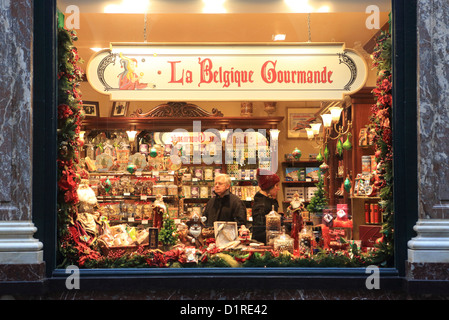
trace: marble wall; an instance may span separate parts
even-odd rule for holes
[[[0,221],[25,220],[31,220],[32,174],[32,68],[32,0],[19,1],[1,0],[0,6],[0,106]]]
[[[449,219],[449,168],[448,164],[449,158],[449,141],[448,137],[449,107],[449,2],[445,0],[419,0],[417,18],[418,40],[418,131],[419,138],[418,145],[419,212],[420,218]]]
[[[2,0],[0,6],[0,160],[0,281],[10,281],[39,280],[44,276],[42,243],[32,237],[37,230],[32,222],[32,88],[33,4],[32,0],[22,0],[18,1]]]

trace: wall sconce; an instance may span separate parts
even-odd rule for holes
[[[272,140],[274,141],[278,141],[279,133],[281,132],[277,129],[270,129],[270,135]]]
[[[329,138],[335,140],[348,133],[352,127],[352,122],[348,120],[346,126],[340,124],[340,118],[344,107],[336,106],[334,101],[331,107],[326,109],[330,112],[321,115],[322,120],[322,124],[324,128],[324,132],[322,136],[319,135],[321,126],[321,123],[311,123],[309,128],[305,129],[309,140],[314,140],[316,145],[315,148],[323,149],[327,143]],[[334,130],[336,134],[335,138],[332,134],[334,134]]]
[[[126,132],[128,136],[131,148],[131,152],[134,152],[135,148],[135,139],[137,134],[137,130],[136,132],[135,127],[132,127],[132,130],[126,131]]]
[[[320,136],[321,123],[312,123],[310,124],[311,128],[306,128],[307,138],[310,140],[314,140],[315,144],[317,144],[313,147],[316,148],[322,149],[323,145],[327,142],[325,135]],[[324,120],[323,123],[324,125]]]
[[[333,107],[329,108],[330,114],[325,114],[321,115],[323,119],[323,124],[325,118],[327,123],[323,125],[326,127],[327,132],[326,136],[334,140],[335,140],[348,133],[352,127],[352,122],[348,120],[346,129],[345,130],[344,125],[339,125],[341,114],[344,108],[335,106],[336,107]],[[336,134],[336,136],[332,136],[332,130],[331,123],[333,123],[333,128]],[[331,120],[328,119],[330,118]]]

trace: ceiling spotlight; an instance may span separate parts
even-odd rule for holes
[[[92,47],[90,49],[95,52],[98,52],[102,50],[107,49],[107,48]]]
[[[276,34],[272,36],[273,40],[276,41],[282,41],[286,39],[286,34]]]
[[[123,0],[118,4],[109,4],[104,7],[104,13],[119,13],[134,14],[138,14],[142,13],[149,12],[150,0]]]
[[[224,7],[224,2],[225,4],[226,0],[203,0],[204,6],[202,11],[204,12],[202,13],[226,13],[227,11]]]

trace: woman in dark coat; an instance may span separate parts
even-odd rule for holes
[[[260,190],[255,194],[252,209],[252,216],[253,220],[252,227],[252,238],[262,243],[266,243],[266,216],[273,208],[277,212],[279,208],[278,200],[276,200],[277,194],[280,188],[279,185],[280,179],[278,175],[262,169],[257,169],[257,179]]]

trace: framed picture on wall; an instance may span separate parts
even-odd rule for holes
[[[85,116],[88,117],[98,117],[100,116],[99,111],[99,102],[93,101],[84,101],[83,99],[83,103],[82,107],[85,113]]]
[[[305,129],[310,127],[310,123],[314,122],[316,119],[315,114],[318,109],[312,108],[287,107],[287,138],[307,138],[307,134]]]
[[[112,105],[112,108],[111,117],[124,117],[128,114],[127,113],[129,107],[129,103],[131,102],[115,101],[114,101]]]

